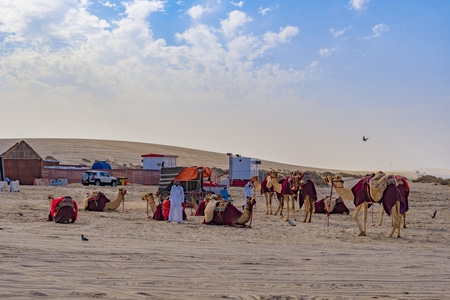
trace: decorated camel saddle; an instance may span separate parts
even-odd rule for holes
[[[349,210],[345,204],[341,197],[339,197],[330,201],[330,197],[328,196],[324,198],[315,202],[314,205],[314,212],[317,213],[341,214],[349,214]]]

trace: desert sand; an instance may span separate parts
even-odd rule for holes
[[[391,224],[386,216],[382,226],[372,226],[379,221],[380,204],[374,205],[368,216],[368,234],[364,237],[357,236],[357,226],[351,217],[354,207],[351,201],[345,201],[351,215],[335,215],[313,214],[312,224],[300,222],[305,211],[298,211],[296,226],[291,226],[278,216],[266,215],[263,198],[259,195],[250,228],[238,228],[200,224],[203,218],[192,216],[187,208],[188,220],[181,225],[147,219],[146,203],[140,199],[143,194],[157,191],[155,186],[128,185],[124,204],[112,212],[93,212],[80,209],[76,224],[58,224],[46,221],[48,213],[47,193],[55,196],[70,195],[81,205],[85,193],[100,190],[113,200],[117,195],[118,187],[83,187],[80,183],[63,187],[21,186],[20,192],[0,192],[0,235],[0,299],[88,299],[93,298],[116,299],[447,299],[450,292],[450,213],[448,207],[450,187],[411,182],[410,209],[407,215],[407,228],[401,230],[402,238],[387,238]],[[231,187],[231,194],[237,207],[243,204],[243,188]],[[317,187],[319,198],[329,195],[330,187]],[[88,238],[88,242],[81,241],[81,233]],[[429,215],[438,210],[435,219]]]

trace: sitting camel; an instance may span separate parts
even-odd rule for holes
[[[150,206],[153,216],[155,216],[155,212],[156,212],[158,208],[155,202],[153,193],[150,192],[145,194],[141,197],[142,200],[147,202],[147,217],[150,218],[148,207]],[[194,195],[192,193],[190,203],[190,205],[185,205],[187,206],[191,206],[192,208],[193,209],[197,211],[198,205]],[[188,219],[183,217],[184,220]],[[161,206],[160,208],[162,209],[163,207]],[[170,203],[169,201],[168,204]]]
[[[53,221],[56,223],[73,223],[77,220],[78,212],[78,206],[76,201],[69,196],[63,196],[58,198],[54,198],[52,194],[47,196],[49,206],[49,210],[48,221]]]
[[[157,207],[154,198],[153,193],[150,192],[145,194],[140,198],[144,201],[146,201],[147,205],[147,217],[150,218],[149,211],[148,209],[150,205],[150,207],[153,215],[155,212]]]
[[[218,197],[219,200],[210,200],[206,206],[205,211],[204,219],[203,223],[209,225],[224,225],[236,227],[246,227],[246,223],[250,221],[252,217],[253,208],[256,203],[255,197],[249,197],[246,204],[244,208],[244,212],[240,212],[235,206],[228,201],[223,200],[219,195]],[[248,227],[252,227],[249,224]]]
[[[330,196],[326,196],[326,197],[322,199],[315,202],[314,205],[314,212],[317,213],[323,213],[328,215],[331,214],[349,214],[349,210],[346,206],[344,202],[341,197],[339,197],[335,199],[330,200]]]
[[[217,199],[218,196],[216,194],[210,193],[212,194],[209,194],[205,197],[200,202],[197,207],[195,214],[195,216],[204,216],[205,214],[205,209],[209,201]]]
[[[114,201],[110,201],[106,196],[106,195],[101,192],[96,191],[91,193],[87,193],[85,197],[83,202],[85,210],[94,211],[100,211],[115,210],[119,207],[121,202],[123,201],[125,196],[127,192],[125,188],[119,188],[118,195]]]

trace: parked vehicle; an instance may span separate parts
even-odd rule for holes
[[[88,185],[94,185],[98,186],[107,185],[116,186],[117,182],[117,179],[109,174],[108,172],[104,171],[85,171],[82,176],[82,184],[87,186]]]

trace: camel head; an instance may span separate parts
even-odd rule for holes
[[[143,195],[142,195],[141,199],[144,201],[148,201],[150,199],[148,198],[153,198],[153,193],[149,192],[150,193],[147,193]]]
[[[254,196],[250,197],[248,197],[246,204],[246,209],[251,210],[252,210],[254,205],[256,205],[256,200]]]
[[[337,175],[335,176],[327,176],[324,178],[324,182],[328,184],[332,184],[335,188],[343,188],[344,186],[344,182],[341,176]]]
[[[127,192],[126,189],[122,188],[119,188],[119,193],[123,196],[125,196]]]
[[[254,175],[256,176],[252,176],[250,179],[251,182],[253,183],[258,182],[258,176]]]
[[[53,200],[54,198],[53,194],[47,194],[47,200]]]

